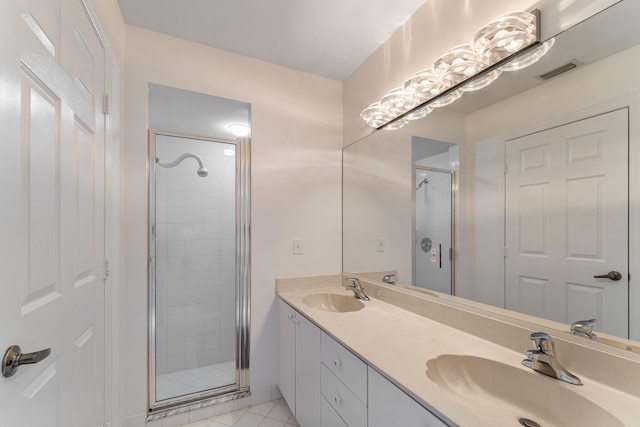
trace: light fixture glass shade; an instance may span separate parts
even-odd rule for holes
[[[380,105],[389,112],[397,116],[408,111],[419,104],[419,100],[406,93],[402,87],[391,90],[387,95],[386,95],[381,98]]]
[[[440,93],[445,89],[440,79],[440,76],[431,69],[418,72],[404,83],[403,88],[405,93],[418,98],[423,101],[430,99]]]
[[[412,120],[417,120],[423,118],[434,110],[434,106],[428,105],[411,112],[411,113],[404,116],[404,119],[411,121]]]
[[[463,92],[460,90],[456,90],[436,100],[432,101],[429,105],[437,108],[446,106],[454,102],[462,96]]]
[[[394,117],[389,113],[387,109],[382,107],[379,101],[370,105],[364,110],[360,114],[361,117],[370,127],[377,128],[381,126],[386,123]]]
[[[446,88],[454,86],[475,75],[488,66],[489,64],[485,62],[478,52],[472,49],[470,45],[461,45],[450,50],[436,60],[433,67],[436,73],[440,74],[442,82]]]
[[[552,38],[522,55],[510,61],[506,64],[499,68],[502,69],[500,70],[509,72],[523,69],[535,63],[539,60],[552,48],[555,43],[555,38]]]
[[[471,46],[485,58],[490,64],[494,64],[536,41],[536,16],[528,12],[514,12],[502,15],[480,29],[472,38]]]
[[[470,81],[465,84],[459,89],[465,92],[474,91],[479,90],[486,87],[498,78],[502,73],[501,69],[497,69],[487,73],[481,77],[474,79]]]
[[[385,130],[396,130],[401,128],[405,126],[408,122],[408,120],[404,118],[393,121],[382,128]]]

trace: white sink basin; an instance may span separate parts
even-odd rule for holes
[[[519,366],[513,366],[474,356],[442,355],[427,362],[427,376],[451,399],[465,406],[476,415],[484,420],[496,420],[495,425],[520,427],[519,419],[524,418],[534,421],[542,427],[600,426],[615,427],[624,427],[623,423],[606,410],[580,395],[581,386],[570,385]]]
[[[354,297],[336,294],[331,294],[328,293],[324,294],[316,294],[307,296],[303,298],[303,303],[318,310],[343,313],[341,312],[352,312],[360,310],[364,307],[364,303],[360,300]]]

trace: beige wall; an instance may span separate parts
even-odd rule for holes
[[[126,30],[125,119],[126,139],[124,158],[125,176],[124,267],[126,344],[129,361],[125,370],[125,416],[138,421],[146,409],[147,293],[146,275],[147,201],[147,83],[151,82],[247,102],[252,107],[252,186],[251,209],[252,226],[251,275],[252,282],[251,335],[251,386],[256,387],[277,383],[275,278],[336,273],[341,272],[341,209],[342,83],[129,26]],[[292,242],[295,237],[303,240],[304,255],[292,256]]]

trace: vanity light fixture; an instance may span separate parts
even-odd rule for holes
[[[510,61],[501,67],[500,70],[509,72],[523,69],[535,63],[541,58],[552,48],[555,43],[555,38],[551,38],[537,47],[518,57]]]
[[[480,90],[499,78],[503,71],[515,71],[533,64],[546,54],[553,45],[554,38],[543,44],[539,44],[539,10],[531,12],[513,12],[499,16],[476,32],[469,43],[452,48],[437,59],[430,68],[417,73],[407,80],[402,87],[391,90],[377,102],[370,105],[361,112],[361,117],[371,128],[390,130],[399,129],[411,121],[423,118],[436,108],[452,104],[466,92]]]
[[[245,124],[231,124],[227,126],[229,127],[228,128],[233,134],[234,135],[238,137],[245,137],[249,136],[250,132],[250,127]]]

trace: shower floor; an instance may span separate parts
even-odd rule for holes
[[[156,401],[160,401],[178,396],[182,396],[228,385],[235,383],[236,377],[236,372],[235,361],[230,361],[212,365],[164,374],[157,376],[156,383]]]

